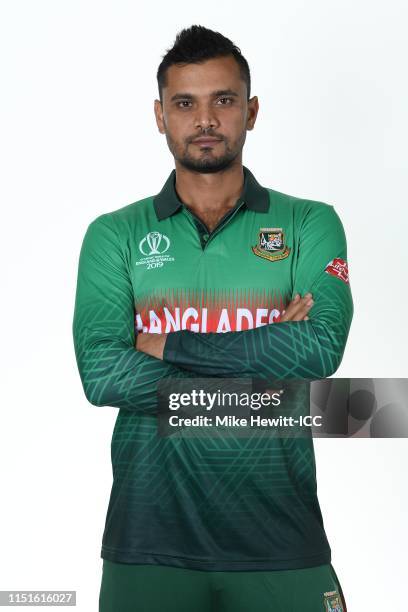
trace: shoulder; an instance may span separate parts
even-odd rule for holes
[[[306,198],[285,193],[268,187],[267,189],[269,193],[270,199],[272,206],[284,207],[293,209],[293,212],[300,216],[304,216],[310,213],[326,215],[324,214],[330,214],[334,209],[333,205],[324,201]]]
[[[112,211],[106,213],[101,217],[105,217],[117,224],[130,224],[147,215],[154,215],[153,200],[154,196],[148,196],[144,198],[123,206]]]
[[[100,228],[101,230],[105,227],[114,231],[120,235],[131,231],[133,227],[138,226],[150,218],[155,216],[153,201],[154,196],[149,196],[144,198],[110,211],[102,213],[96,217],[90,222],[89,226]]]
[[[294,226],[299,227],[307,226],[311,224],[342,226],[342,223],[338,214],[336,208],[333,204],[319,200],[288,194],[271,188],[267,188],[270,196],[271,212],[275,208],[279,211],[289,213],[293,222]]]

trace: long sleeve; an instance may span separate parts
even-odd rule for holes
[[[77,364],[85,395],[89,402],[97,406],[110,406],[153,414],[157,413],[157,385],[163,377],[183,378],[193,376],[187,372],[135,350],[135,327],[134,296],[125,253],[121,246],[119,236],[109,213],[100,216],[90,223],[84,237],[79,257],[75,305],[72,330]]]
[[[347,248],[343,225],[332,205],[321,203],[310,208],[302,220],[293,248],[293,298],[297,292],[303,295],[309,291],[313,294],[314,304],[310,312],[308,321],[273,323],[245,331],[218,333],[196,333],[184,330],[169,334],[166,341],[163,358],[167,362],[193,371],[197,375],[222,376],[243,376],[265,378],[296,378],[317,379],[329,376],[337,370],[342,358],[353,314],[353,304],[347,270]]]

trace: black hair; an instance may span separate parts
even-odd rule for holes
[[[160,101],[162,102],[162,89],[167,85],[166,76],[166,71],[171,65],[180,64],[200,63],[210,59],[232,55],[238,64],[240,69],[241,78],[246,82],[247,88],[247,98],[249,101],[250,95],[251,81],[249,65],[238,47],[229,39],[219,33],[199,25],[192,25],[187,29],[183,29],[177,34],[173,47],[167,50],[159,66],[157,73],[157,77]]]

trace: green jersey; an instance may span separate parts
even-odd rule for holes
[[[73,330],[76,358],[85,394],[92,405],[119,407],[111,444],[113,482],[100,555],[107,560],[127,563],[160,564],[208,570],[264,570],[301,568],[329,563],[332,558],[316,493],[315,461],[312,438],[234,437],[209,438],[157,435],[157,388],[162,378],[233,377],[318,379],[334,374],[342,358],[354,310],[347,270],[346,242],[342,224],[332,205],[291,196],[260,185],[248,168],[244,167],[244,188],[238,201],[211,232],[176,194],[174,169],[159,193],[95,218],[87,228],[80,253]],[[282,312],[297,292],[303,295],[310,291],[315,302],[306,321],[279,323]],[[137,333],[168,333],[162,362],[134,349]]]

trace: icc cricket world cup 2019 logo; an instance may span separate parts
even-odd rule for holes
[[[165,253],[168,249],[170,245],[170,241],[167,236],[157,231],[153,231],[148,233],[139,243],[139,249],[142,254],[146,256],[161,255]]]
[[[143,266],[148,270],[163,268],[164,265],[174,262],[174,257],[168,254],[167,252],[170,246],[170,239],[166,235],[161,233],[158,231],[151,231],[142,238],[139,243],[139,250],[144,257],[136,261],[136,266]]]

